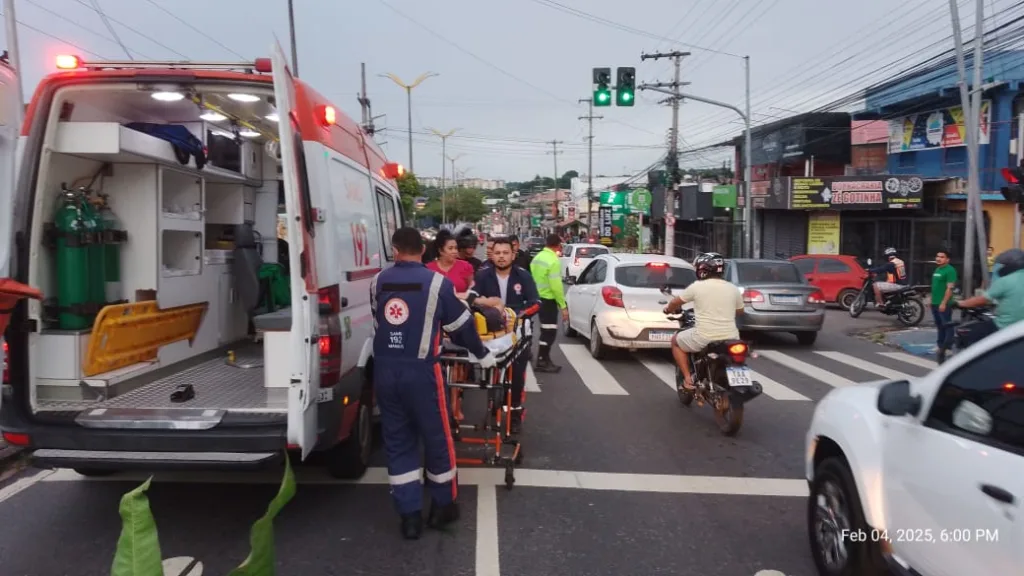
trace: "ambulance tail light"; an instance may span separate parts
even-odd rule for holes
[[[320,335],[318,343],[320,358],[320,385],[325,388],[334,386],[339,382],[341,373],[342,343],[342,333],[340,323],[341,301],[339,284],[319,289]]]

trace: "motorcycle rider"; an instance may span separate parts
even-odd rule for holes
[[[665,313],[677,313],[685,302],[693,302],[696,327],[679,332],[672,342],[672,354],[684,377],[684,389],[691,390],[695,387],[688,355],[702,351],[712,342],[740,338],[736,318],[743,312],[744,304],[739,288],[722,278],[724,271],[724,258],[718,253],[707,253],[699,256],[693,261],[698,281],[686,288],[681,295],[673,299],[665,309]]]
[[[867,270],[871,274],[875,274],[886,273],[886,281],[882,282],[875,281],[873,284],[876,308],[882,308],[884,303],[882,294],[896,292],[904,288],[909,284],[909,280],[905,262],[897,256],[897,250],[893,247],[887,247],[884,251],[887,262],[877,267]]]
[[[1024,320],[1024,251],[1017,249],[1010,249],[997,256],[993,262],[992,275],[988,289],[980,294],[954,303],[958,308],[970,308],[995,305],[995,319],[977,324],[964,339],[964,345],[968,346],[1003,328]]]

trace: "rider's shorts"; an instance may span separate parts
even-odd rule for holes
[[[876,282],[875,285],[881,293],[894,292],[906,287],[900,284],[888,282]]]
[[[706,339],[699,335],[696,329],[692,328],[676,333],[676,343],[684,352],[693,353],[699,352],[705,349],[709,343]]]

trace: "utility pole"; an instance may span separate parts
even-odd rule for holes
[[[979,257],[984,263],[984,254],[987,249],[980,196],[979,165],[980,98],[982,89],[981,79],[983,28],[983,5],[980,0],[977,8],[974,47],[974,72],[973,101],[968,87],[958,8],[955,0],[950,0],[950,10],[952,22],[957,66],[959,77],[959,87],[968,141],[968,181],[964,259],[964,291],[969,295],[973,295],[974,285],[974,260],[976,250]],[[981,266],[983,283],[988,282],[988,272],[986,264]]]
[[[674,66],[674,80],[670,83],[641,84],[640,89],[652,88],[671,89],[662,91],[672,96],[672,123],[670,134],[669,150],[666,160],[667,171],[671,179],[670,186],[666,186],[665,201],[665,255],[671,258],[674,254],[674,241],[675,237],[674,216],[675,193],[680,182],[678,164],[678,144],[679,136],[678,132],[679,104],[683,96],[679,88],[689,84],[680,82],[680,70],[682,58],[689,56],[689,52],[674,51],[667,53],[641,54],[641,60],[659,60],[665,58],[672,58]]]
[[[557,227],[557,222],[560,215],[560,199],[558,178],[557,157],[562,152],[557,149],[558,145],[563,143],[562,141],[552,140],[553,141],[547,142],[553,146],[553,150],[548,153],[553,155],[554,167],[554,179],[553,179],[555,194],[555,215],[556,225]]]
[[[375,119],[372,115],[372,106],[367,94],[366,79],[366,68],[365,63],[361,63],[361,92],[357,100],[361,107],[362,115],[362,123],[364,131],[372,136],[375,132],[375,128],[373,122]]]
[[[603,116],[594,116],[593,111],[593,98],[580,99],[579,103],[587,102],[589,106],[588,115],[579,117],[579,120],[588,120],[588,173],[587,200],[587,220],[588,234],[593,232],[592,212],[593,192],[592,179],[593,181],[593,155],[592,157],[594,135],[593,134],[593,120],[598,119],[603,119]]]
[[[442,139],[442,175],[441,179],[442,197],[442,223],[447,223],[446,212],[446,173],[445,175],[446,164],[444,160],[447,157],[446,152],[446,142],[447,138],[453,135],[458,129],[453,129],[445,133],[443,133],[433,128],[429,128],[430,131]],[[453,166],[453,179],[455,175]]]
[[[22,81],[22,76],[25,74],[20,65],[20,47],[18,42],[17,29],[17,24],[14,0],[4,0],[3,4],[4,6],[5,26],[7,43],[8,60],[10,64],[14,69],[16,73],[16,81],[17,99],[18,105],[14,125],[20,127],[22,122],[25,108],[24,103],[24,95]]]
[[[288,0],[287,5],[288,9],[288,13],[290,36],[290,42],[292,65],[292,72],[295,77],[299,77],[299,70],[297,58],[297,42],[295,28],[295,24],[293,0]]]

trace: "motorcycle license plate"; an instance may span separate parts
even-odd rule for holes
[[[649,341],[654,342],[670,342],[674,335],[674,331],[651,331],[649,334]]]
[[[744,367],[728,367],[726,371],[728,382],[731,387],[748,387],[754,385],[748,368]]]

